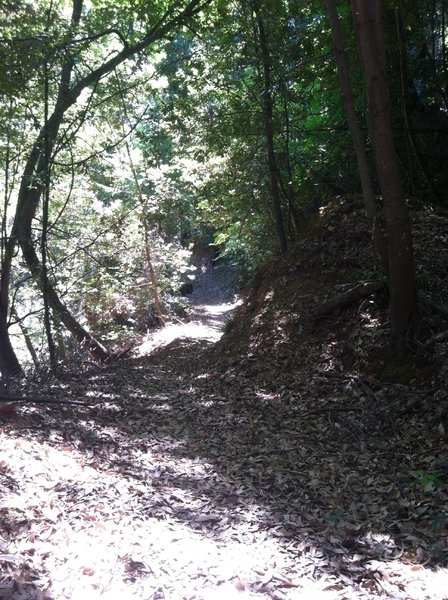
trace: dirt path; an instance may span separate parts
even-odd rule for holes
[[[218,308],[226,298],[215,292],[209,296],[214,275],[205,269],[204,286],[197,285],[194,320],[172,338],[136,357],[35,390],[61,400],[61,405],[24,404],[17,415],[0,426],[0,597],[15,600],[137,599],[142,600],[270,600],[394,598],[404,600],[446,600],[448,587],[446,522],[433,526],[437,502],[445,503],[443,492],[408,476],[397,483],[400,461],[404,461],[420,435],[417,422],[401,432],[403,420],[396,415],[387,431],[387,413],[376,412],[367,428],[368,399],[352,392],[356,382],[310,372],[305,363],[295,371],[282,371],[282,351],[246,357],[235,356],[220,363],[209,358],[214,341],[220,334],[225,311]],[[86,406],[63,404],[69,398],[85,401]],[[388,390],[388,404],[402,400]]]
[[[202,340],[206,342],[214,343],[221,338],[226,321],[238,305],[239,301],[235,294],[236,278],[234,271],[227,266],[216,264],[212,253],[202,252],[193,256],[193,263],[196,268],[193,293],[188,296],[191,307],[191,315],[188,322],[170,323],[163,328],[148,334],[145,339],[137,350],[137,355],[144,356],[179,339]]]
[[[390,533],[391,522],[384,510],[391,510],[391,491],[396,474],[388,472],[388,447],[358,450],[350,444],[341,419],[332,437],[319,435],[326,422],[319,415],[301,416],[277,394],[231,368],[220,374],[208,369],[203,340],[180,338],[155,354],[91,373],[88,379],[74,380],[56,392],[82,398],[91,406],[26,406],[16,420],[3,424],[0,434],[1,519],[0,524],[0,597],[17,600],[52,599],[227,600],[253,598],[261,600],[337,599],[356,598],[447,599],[447,570],[434,568],[423,548],[420,560],[408,551],[403,538]],[[442,539],[437,535],[426,543],[436,548]],[[415,537],[414,525],[403,533]],[[370,461],[375,460],[375,469],[368,475]]]

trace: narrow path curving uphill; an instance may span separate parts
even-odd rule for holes
[[[170,323],[163,328],[150,333],[136,351],[139,356],[147,355],[158,349],[164,347],[178,339],[202,340],[206,343],[215,343],[221,338],[226,321],[240,302],[235,296],[236,276],[234,271],[226,265],[219,264],[215,261],[213,252],[206,250],[197,250],[193,255],[192,262],[196,269],[193,291],[188,297],[192,307],[190,321],[182,323]]]

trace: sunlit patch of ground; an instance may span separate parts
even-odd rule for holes
[[[141,355],[180,339],[169,351],[108,366],[71,382],[70,392],[87,400],[88,407],[23,407],[16,423],[0,424],[0,597],[16,600],[130,599],[147,600],[308,600],[362,600],[380,598],[399,600],[448,600],[446,515],[447,499],[445,479],[422,487],[423,480],[403,482],[401,467],[409,465],[409,474],[427,473],[433,463],[424,462],[438,447],[441,458],[447,456],[444,431],[421,435],[420,418],[396,413],[404,400],[401,388],[367,388],[342,370],[335,337],[312,343],[304,337],[289,343],[280,316],[261,322],[261,332],[276,333],[258,354],[250,354],[243,369],[235,359],[222,370],[210,370],[207,361],[199,362],[219,335],[233,306],[215,302],[197,285],[192,323],[158,330],[139,351]],[[201,368],[195,373],[178,358],[186,356]],[[286,341],[294,351],[293,360],[283,361]],[[306,330],[306,317],[295,321],[296,334]],[[286,314],[293,315],[289,301],[293,295],[287,290]],[[314,301],[307,288],[295,292]],[[431,526],[433,516],[442,518],[438,528]],[[305,311],[298,305],[297,316]]]
[[[137,356],[147,355],[156,349],[166,346],[177,339],[191,339],[208,341],[212,343],[217,341],[222,337],[225,321],[239,304],[239,302],[229,303],[201,305],[195,307],[193,317],[190,322],[177,324],[171,323],[162,328],[156,330],[147,335],[145,339],[136,350]]]
[[[230,518],[224,506],[221,513],[200,511],[191,520],[190,525],[181,522],[169,509],[170,501],[180,503],[183,490],[167,486],[162,489],[156,486],[158,470],[168,466],[182,474],[188,466],[182,462],[178,465],[160,456],[147,458],[147,466],[154,470],[140,481],[112,469],[103,469],[100,463],[67,446],[55,447],[29,440],[0,435],[3,472],[7,471],[11,489],[4,489],[1,504],[2,515],[8,514],[8,519],[2,523],[0,597],[19,599],[96,599],[137,598],[146,600],[158,598],[212,600],[257,597],[269,598],[269,584],[273,582],[288,589],[305,586],[318,592],[322,585],[309,579],[293,581],[290,574],[297,571],[298,563],[309,561],[305,553],[301,557],[285,553],[276,537],[252,526],[259,518],[260,506],[238,506],[240,524],[229,524],[225,536],[214,536],[213,531],[219,522]],[[193,465],[197,476],[207,478],[207,465],[198,462]]]
[[[385,597],[418,600],[447,598],[448,574],[446,568],[435,571],[418,564],[407,564],[398,559],[371,561],[361,567],[371,575],[360,586],[354,585],[349,572],[356,576],[361,564],[355,558],[347,566],[343,583],[328,572],[326,576],[312,577],[328,562],[320,549],[297,538],[286,546],[278,527],[260,527],[260,518],[266,510],[242,497],[232,511],[225,506],[208,508],[204,498],[191,496],[189,491],[175,485],[160,485],[157,474],[168,468],[174,477],[182,477],[188,471],[200,480],[209,478],[211,466],[199,460],[177,462],[168,455],[146,453],[141,479],[126,474],[126,469],[109,468],[94,458],[67,446],[56,447],[33,440],[0,434],[2,477],[0,559],[0,597],[18,600],[53,599],[82,600],[133,598],[144,600],[229,600],[251,598],[282,600],[364,598]],[[193,507],[188,521],[183,522],[175,508],[183,505]],[[230,491],[238,493],[231,481],[223,481]],[[372,534],[378,541],[385,537]]]

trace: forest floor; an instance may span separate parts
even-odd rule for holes
[[[330,219],[324,212],[301,246],[266,271],[226,326],[227,334],[217,341],[232,307],[228,281],[223,285],[222,271],[202,259],[203,273],[193,290],[193,319],[176,330],[159,332],[142,342],[131,357],[50,382],[26,381],[19,393],[54,399],[54,403],[26,402],[0,424],[0,597],[15,599],[56,599],[227,600],[251,598],[266,600],[394,598],[403,600],[448,599],[448,467],[446,374],[448,351],[441,316],[425,313],[426,341],[397,364],[387,351],[387,312],[381,292],[318,320],[314,315],[316,304],[372,276],[372,259],[359,205],[333,205]],[[445,251],[448,219],[429,212],[417,212],[414,221],[420,288],[444,304],[447,257],[429,252],[436,242]]]

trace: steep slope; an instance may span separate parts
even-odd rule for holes
[[[379,262],[372,251],[362,201],[358,196],[337,198],[312,220],[302,242],[284,257],[260,272],[246,300],[227,327],[228,332],[218,347],[224,356],[239,355],[253,362],[258,356],[266,355],[288,368],[310,364],[313,368],[341,374],[349,372],[361,374],[396,383],[419,383],[427,385],[437,378],[447,359],[444,333],[448,325],[448,290],[448,282],[445,275],[448,260],[447,233],[448,218],[427,208],[415,208],[412,212],[418,282],[420,292],[422,315],[420,342],[409,347],[410,353],[395,362],[389,350],[388,302],[386,286],[374,293],[318,317],[322,303],[370,281],[380,281],[383,277]]]

